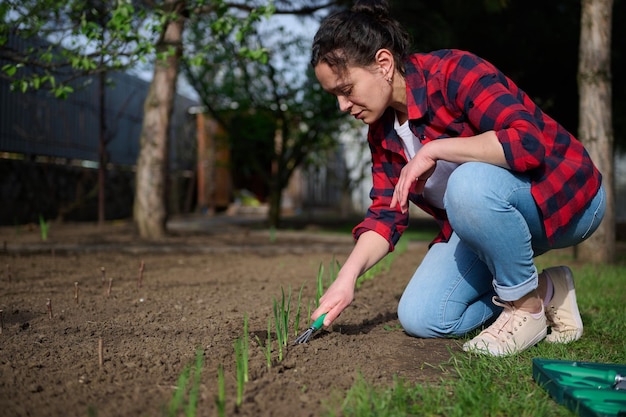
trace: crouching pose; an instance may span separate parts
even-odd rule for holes
[[[372,201],[365,219],[352,230],[357,242],[334,282],[320,300],[320,307],[312,313],[313,320],[326,312],[326,327],[353,301],[356,279],[392,250],[408,224],[408,205],[412,202],[435,218],[442,229],[406,287],[398,306],[398,317],[407,334],[426,338],[462,335],[485,325],[483,332],[464,344],[463,349],[493,355],[517,354],[543,340],[561,344],[579,339],[584,329],[578,309],[571,270],[564,265],[538,272],[532,258],[549,250],[576,245],[592,234],[604,217],[605,199],[601,176],[581,143],[553,119],[542,111],[517,85],[493,65],[468,51],[448,50],[409,54],[407,33],[390,15],[385,1],[358,2],[351,10],[334,13],[323,21],[313,41],[311,62],[322,88],[336,96],[341,110],[368,124],[373,176]]]

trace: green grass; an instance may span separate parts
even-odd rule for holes
[[[341,404],[329,404],[328,410],[341,410],[341,416],[377,417],[392,416],[533,416],[575,416],[567,408],[556,403],[532,378],[532,359],[536,357],[553,359],[626,364],[626,280],[626,262],[615,265],[590,265],[572,266],[576,281],[578,302],[585,325],[585,332],[582,339],[569,345],[556,345],[543,342],[532,348],[514,357],[496,358],[453,352],[449,361],[441,365],[440,379],[417,385],[397,378],[389,387],[374,386],[361,377],[348,392]],[[543,255],[537,259],[538,269],[557,264],[574,264],[566,255]],[[331,416],[336,415],[334,411],[326,411],[324,415]],[[461,340],[470,339],[471,335]]]

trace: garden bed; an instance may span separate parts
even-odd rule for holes
[[[307,345],[288,345],[280,362],[273,347],[270,368],[262,347],[267,341],[268,318],[273,320],[273,302],[281,299],[281,292],[292,293],[292,310],[302,287],[302,309],[301,330],[308,325],[307,304],[315,298],[318,267],[344,261],[352,246],[351,236],[291,231],[271,234],[266,230],[243,225],[222,225],[200,232],[182,231],[155,243],[138,240],[129,224],[109,224],[103,227],[84,225],[51,225],[48,240],[42,241],[38,228],[0,228],[0,305],[3,328],[0,337],[0,408],[6,416],[162,416],[179,384],[178,379],[186,366],[194,364],[197,348],[203,352],[204,361],[198,395],[197,416],[217,416],[218,368],[224,366],[226,415],[253,416],[317,416],[336,406],[360,375],[371,384],[391,385],[396,375],[412,382],[437,382],[441,376],[440,366],[460,347],[457,340],[425,340],[408,337],[399,327],[395,308],[403,289],[426,250],[426,242],[411,242],[390,266],[360,286],[355,300],[330,329],[322,329]],[[241,406],[236,406],[236,380],[235,341],[243,336],[244,315],[248,319],[249,349],[249,376]]]

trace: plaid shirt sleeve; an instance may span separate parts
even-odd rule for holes
[[[368,134],[368,141],[372,156],[372,174],[373,184],[370,195],[372,202],[367,212],[365,219],[353,229],[353,235],[356,240],[365,232],[371,230],[379,234],[389,242],[389,250],[393,251],[404,230],[408,225],[409,216],[408,212],[403,214],[398,207],[391,209],[390,204],[394,189],[400,174],[401,169],[406,165],[406,159],[400,143],[391,142],[382,138],[386,138],[385,128],[393,125],[393,111],[387,111],[381,120],[371,125]],[[391,119],[391,125],[387,122]]]

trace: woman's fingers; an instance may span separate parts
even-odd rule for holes
[[[324,319],[324,327],[327,327],[331,325],[334,320],[338,318],[341,313],[343,309],[338,309],[337,307],[333,307],[335,308],[331,308],[326,314],[326,316]]]
[[[433,161],[432,166],[424,171],[417,168],[417,161],[415,158],[402,169],[391,199],[390,208],[394,208],[398,204],[403,214],[408,210],[408,197],[412,187],[415,193],[421,194],[429,177],[432,175],[436,167],[436,163]]]
[[[316,320],[320,316],[325,313],[324,326],[329,326],[342,312],[352,301],[354,296],[354,289],[340,285],[341,284],[337,279],[329,288],[325,294],[321,297],[319,306],[311,315],[312,320]]]
[[[412,181],[408,181],[406,173],[405,174],[404,169],[395,187],[390,205],[390,208],[394,208],[398,203],[403,214],[408,208],[408,197],[411,186],[414,185]]]
[[[326,327],[330,326],[335,319],[338,318],[341,313],[345,307],[341,307],[337,304],[333,306],[328,306],[321,304],[312,314],[311,318],[313,321],[322,315],[326,313],[326,317],[324,319],[324,326]]]

